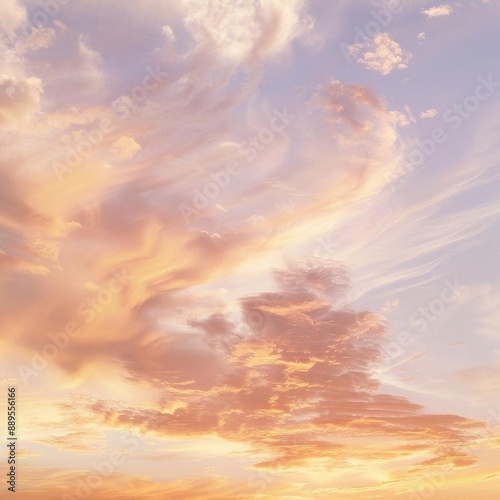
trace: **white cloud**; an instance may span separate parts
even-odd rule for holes
[[[426,36],[425,32],[422,32],[418,34],[417,37],[418,40],[424,40]]]
[[[423,9],[423,13],[429,18],[441,16],[445,16],[451,14],[453,10],[451,6],[447,4],[442,4],[444,5],[434,6],[424,10]]]
[[[230,0],[220,0],[212,2],[208,2],[201,0],[186,0],[183,5],[187,12],[184,19],[187,30],[199,44],[225,60],[232,63],[248,62],[250,60],[260,60],[277,55],[287,50],[291,41],[302,36],[305,43],[316,45],[321,42],[314,34],[314,20],[311,16],[303,17],[304,2],[300,0],[291,0],[287,2],[282,2],[278,0],[268,0],[264,2],[255,2],[251,0],[243,0],[237,3]]]
[[[433,108],[432,108],[420,113],[420,117],[424,119],[432,118],[432,117],[436,116],[437,112],[437,110]]]
[[[320,49],[324,44],[324,36],[318,33],[315,29],[316,19],[309,15],[308,15],[303,18],[299,32],[299,36],[302,42],[305,46],[310,47],[316,49]]]
[[[406,67],[413,54],[402,49],[398,43],[391,39],[388,33],[378,33],[369,43],[355,44],[349,46],[348,50],[351,56],[359,63],[364,65],[369,69],[377,71],[383,75],[387,75],[396,69],[402,69]]]
[[[172,29],[169,25],[167,25],[162,28],[162,33],[168,41],[172,42],[175,41],[175,36]]]
[[[0,3],[0,31],[5,31],[9,36],[13,36],[15,31],[26,19],[26,11],[24,7],[20,5],[17,0],[3,0]]]
[[[41,27],[33,30],[30,35],[26,39],[18,41],[16,44],[16,48],[18,51],[31,50],[35,51],[40,49],[49,47],[53,42],[55,38],[56,34],[55,30],[51,28]]]
[[[403,127],[407,126],[411,123],[407,116],[403,113],[399,111],[392,111],[391,114],[398,126]]]
[[[389,112],[389,113],[395,122],[399,127],[405,127],[409,125],[416,122],[415,118],[409,105],[403,105],[403,112],[399,111],[393,111]]]
[[[407,117],[402,113],[398,111],[392,111],[393,115],[398,125],[402,127],[408,126],[410,122],[409,121]]]

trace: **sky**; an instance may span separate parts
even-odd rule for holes
[[[327,500],[497,500],[500,489],[500,315],[499,220],[500,3],[496,0],[431,1],[423,0],[135,0],[1,0],[0,9],[0,370],[2,430],[7,427],[7,389],[15,386],[17,423],[16,492],[18,500],[165,500]],[[9,471],[5,445],[1,473]]]

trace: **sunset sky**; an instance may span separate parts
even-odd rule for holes
[[[3,495],[7,496],[6,459],[7,387],[17,387],[18,438],[17,500],[253,500],[498,500],[500,496],[500,137],[499,0],[428,1],[416,0],[0,0],[0,361]]]

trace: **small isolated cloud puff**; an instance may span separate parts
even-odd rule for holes
[[[141,146],[132,138],[126,136],[122,136],[113,143],[113,152],[115,156],[119,159],[124,160],[132,158],[140,149],[141,151]]]
[[[420,117],[424,119],[432,118],[432,117],[436,116],[437,112],[437,110],[433,108],[432,108],[420,113]]]
[[[444,5],[434,6],[427,9],[423,10],[423,13],[429,18],[448,15],[452,13],[453,9],[450,5],[446,4],[442,4]]]
[[[419,40],[423,40],[427,37],[426,36],[425,32],[421,32],[417,35],[417,39]]]
[[[175,36],[172,29],[169,25],[165,25],[162,29],[162,33],[165,38],[169,41],[171,42],[175,41]]]
[[[369,69],[377,71],[383,75],[387,75],[395,69],[401,69],[406,68],[408,63],[412,56],[412,54],[403,50],[399,44],[390,38],[389,33],[378,33],[369,43],[355,44],[351,45],[347,48],[350,54],[358,63],[365,65]]]

